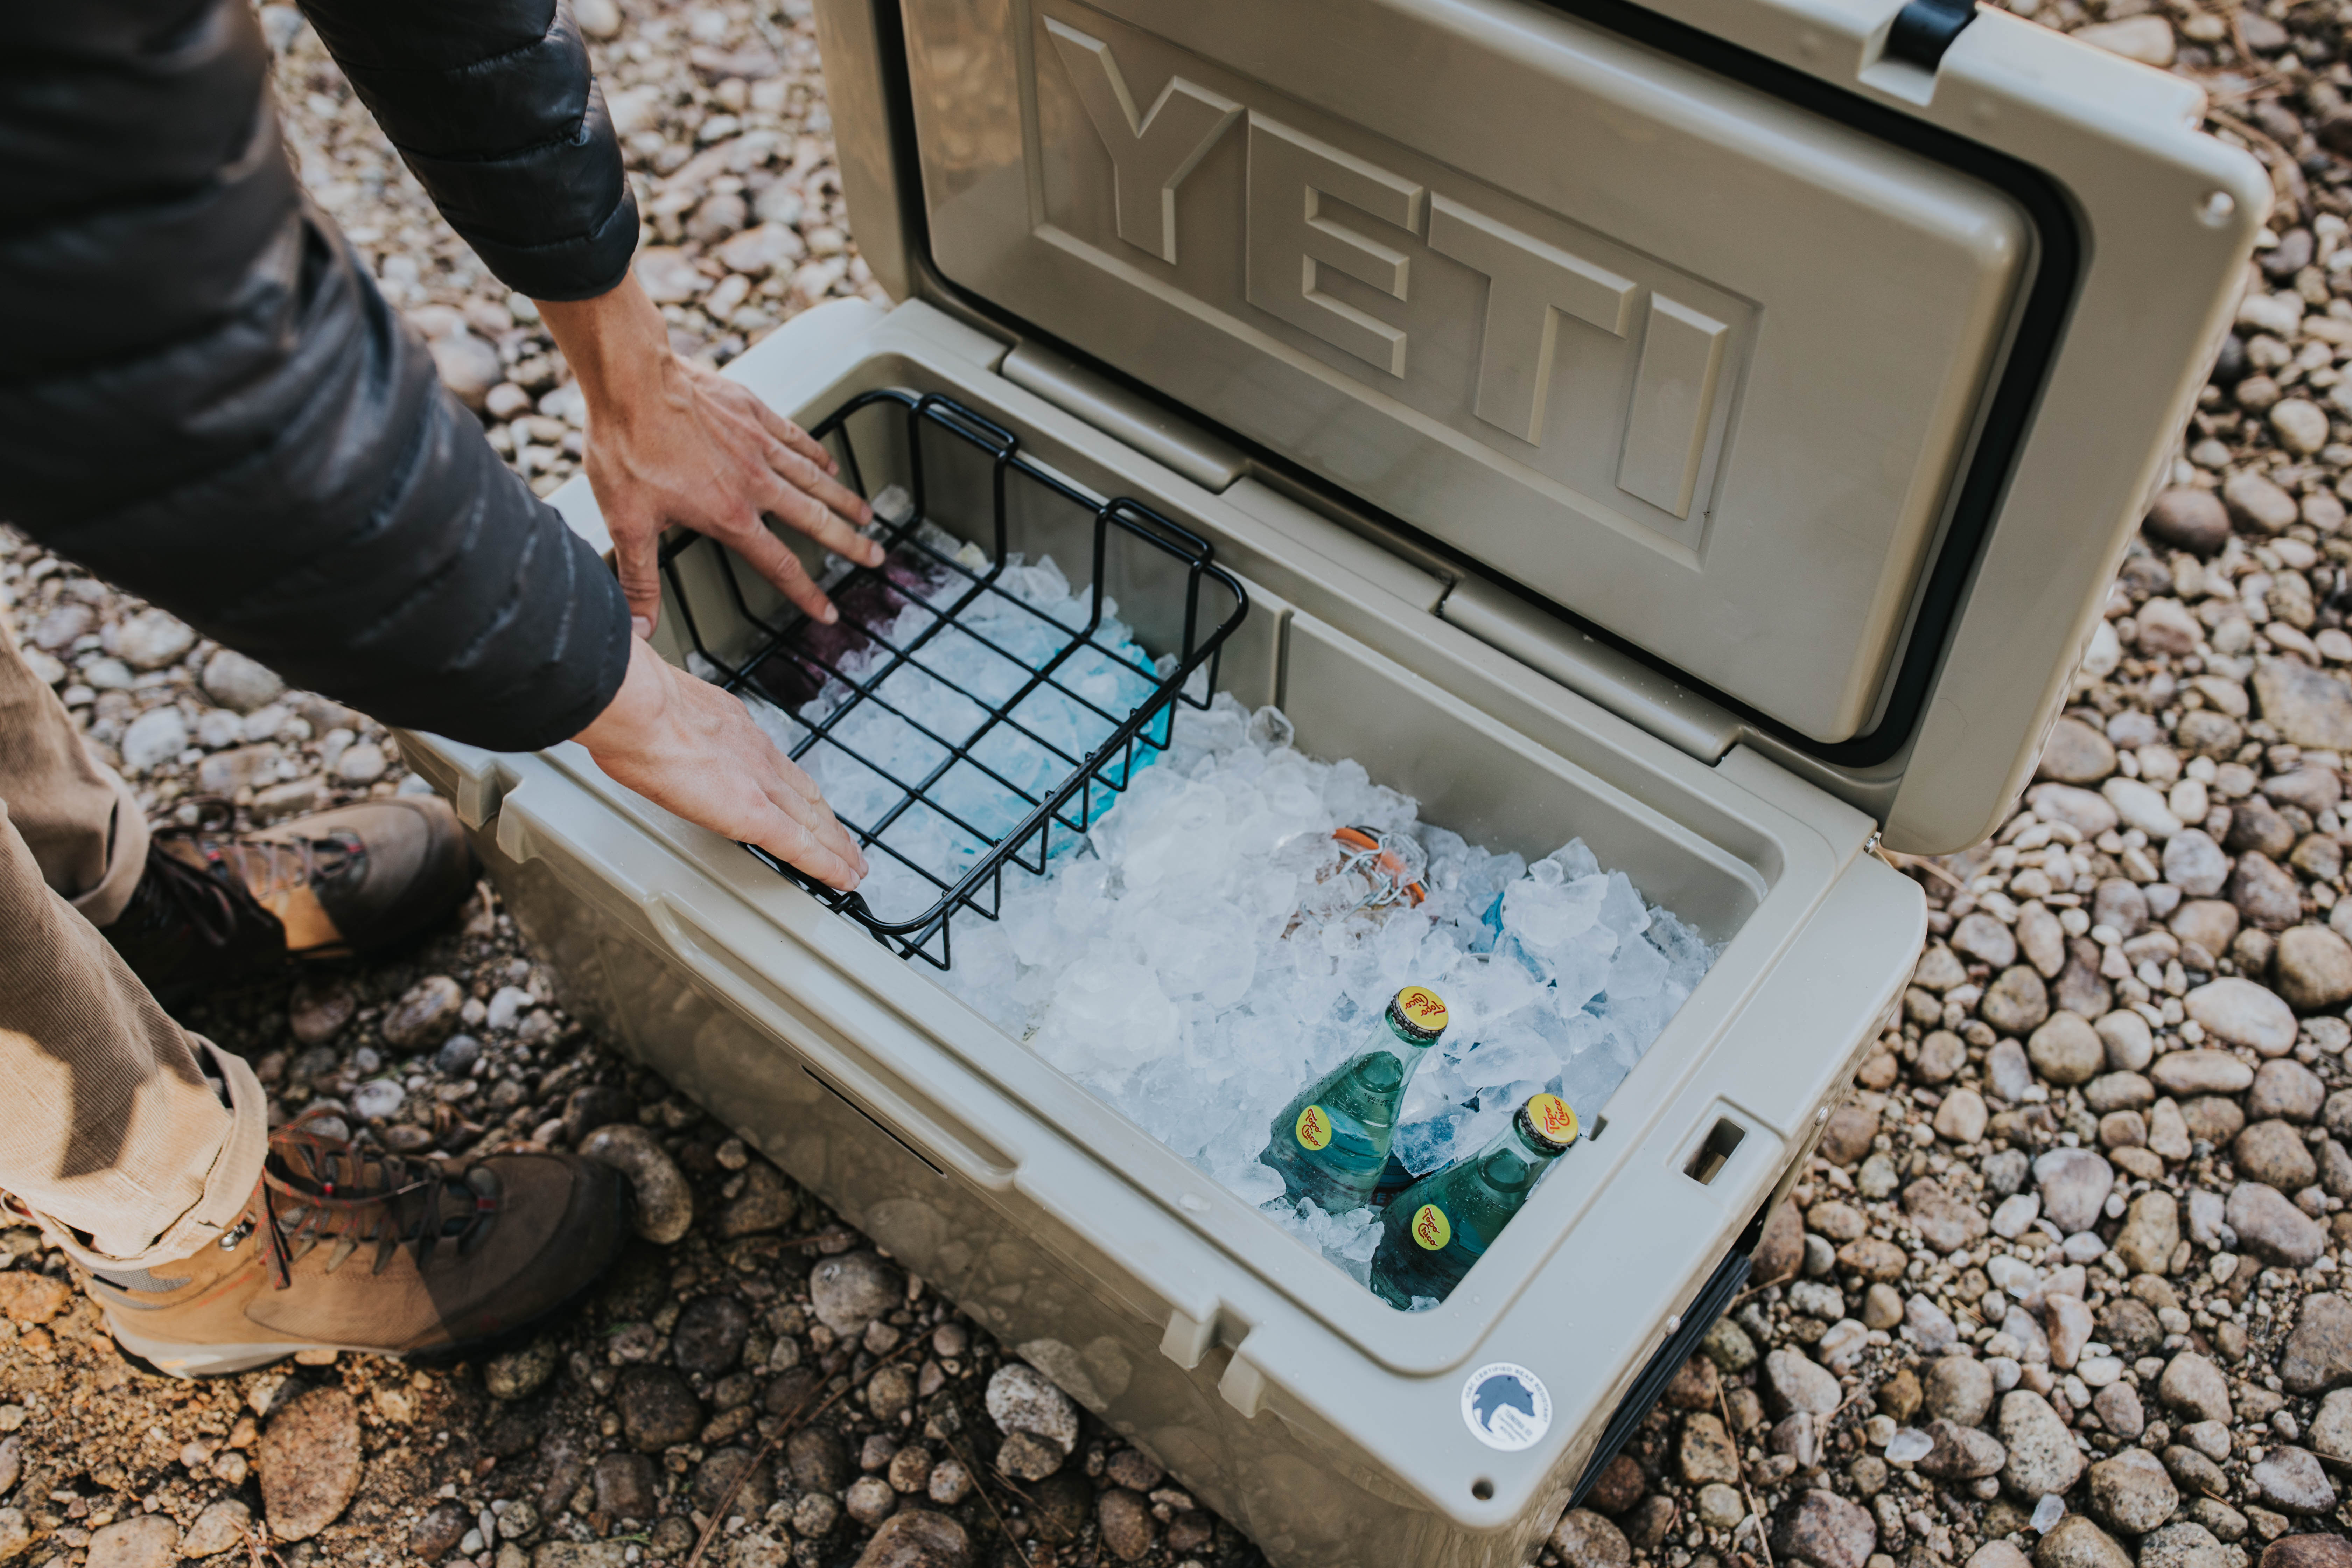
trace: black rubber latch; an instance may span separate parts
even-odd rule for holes
[[[1974,0],[1909,0],[1893,22],[1885,53],[1934,71],[1954,38],[1975,19]]]

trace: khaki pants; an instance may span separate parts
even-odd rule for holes
[[[87,1264],[134,1268],[188,1257],[234,1225],[248,1202],[267,1152],[267,1098],[246,1063],[174,1024],[97,928],[121,914],[145,866],[149,833],[139,804],[118,776],[90,757],[59,698],[35,677],[0,622],[0,1186],[33,1210],[54,1237]],[[231,1103],[225,1106],[206,1075],[223,1081]]]

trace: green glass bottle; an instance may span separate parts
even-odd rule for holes
[[[1446,1008],[1436,994],[1423,986],[1407,985],[1395,994],[1366,1045],[1341,1066],[1313,1083],[1289,1103],[1271,1124],[1269,1143],[1259,1158],[1282,1177],[1286,1194],[1294,1203],[1309,1198],[1328,1213],[1341,1214],[1367,1205],[1389,1155],[1399,1108],[1414,1068],[1447,1025]]]
[[[1382,1214],[1383,1235],[1370,1269],[1372,1289],[1392,1306],[1410,1310],[1415,1297],[1444,1300],[1524,1204],[1539,1173],[1575,1142],[1580,1132],[1575,1113],[1559,1096],[1538,1093],[1515,1114],[1512,1123],[1477,1153],[1422,1178],[1392,1200]]]

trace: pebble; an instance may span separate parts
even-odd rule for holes
[[[2040,1026],[2051,1014],[2047,989],[2042,975],[2030,966],[2019,965],[2006,969],[1979,1001],[1979,1013],[1985,1022],[2005,1034],[2026,1035]]]
[[[1738,1525],[1747,1513],[1745,1501],[1739,1490],[1727,1482],[1716,1481],[1699,1487],[1696,1500],[1696,1512],[1700,1525],[1712,1530],[1728,1530]]]
[[[2292,1009],[2270,990],[2241,977],[2223,977],[2189,991],[2182,1000],[2185,1013],[2206,1031],[2229,1044],[2249,1047],[2265,1057],[2284,1055],[2293,1046],[2297,1029]],[[2156,1077],[2160,1087],[2174,1089],[2159,1073]]]
[[[1924,1382],[1924,1405],[1930,1416],[1964,1426],[1979,1426],[1990,1411],[1994,1395],[1992,1373],[1980,1360],[1966,1355],[1946,1355],[1932,1363]]]
[[[1969,1480],[1999,1474],[2008,1458],[2002,1444],[1990,1434],[1952,1421],[1940,1419],[1931,1422],[1927,1433],[1933,1442],[1930,1450],[1916,1462],[1922,1473],[1944,1481]]]
[[[185,721],[176,708],[168,704],[147,710],[126,728],[118,749],[125,770],[134,775],[142,774],[173,759],[189,746],[189,734]]]
[[[898,1504],[898,1495],[884,1478],[868,1474],[853,1481],[845,1493],[845,1510],[855,1522],[869,1528],[878,1524],[895,1511]]]
[[[2137,1273],[2160,1275],[2168,1271],[2171,1257],[2180,1240],[2179,1203],[2170,1194],[2154,1189],[2134,1199],[2127,1209],[2125,1223],[2116,1238],[2113,1250]]]
[[[745,1168],[741,1191],[717,1215],[716,1226],[719,1237],[730,1238],[774,1231],[791,1224],[800,1208],[800,1194],[775,1167],[763,1160],[754,1160]]]
[[[1997,1432],[2008,1454],[2001,1473],[2002,1485],[2014,1495],[2030,1500],[2067,1491],[2081,1475],[2086,1462],[2074,1445],[2073,1436],[2046,1399],[2032,1391],[2019,1387],[2001,1396]]]
[[[2352,1379],[2352,1300],[2336,1292],[2315,1292],[2303,1300],[2294,1328],[2279,1356],[2276,1369],[2287,1391],[2298,1394],[2315,1394]],[[2352,1407],[2344,1412],[2347,1422],[2352,1422]],[[2352,1458],[2352,1452],[2329,1456]]]
[[[670,246],[646,246],[639,251],[634,266],[640,282],[655,304],[683,303],[698,299],[709,284],[683,251]]]
[[[2341,752],[2352,748],[2352,689],[2334,677],[2287,659],[2273,659],[2256,668],[2251,683],[2255,710],[2288,742],[2306,749]]]
[[[151,608],[136,614],[111,630],[107,640],[107,650],[137,670],[152,671],[177,662],[194,647],[197,637],[194,630],[163,609]]]
[[[466,1076],[479,1058],[482,1048],[479,1040],[469,1034],[459,1033],[453,1035],[442,1044],[433,1058],[436,1071],[453,1079]]]
[[[2105,1159],[2086,1150],[2060,1148],[2045,1152],[2033,1162],[2032,1170],[2038,1186],[2043,1215],[2063,1233],[2071,1235],[2089,1228],[2096,1222],[2114,1183],[2114,1170]]]
[[[2100,793],[2113,805],[2123,826],[2143,831],[2151,840],[2168,840],[2183,831],[2183,824],[2171,813],[2164,795],[2141,781],[2122,777],[2108,778],[2102,785]]]
[[[374,742],[360,741],[345,748],[335,761],[332,771],[337,778],[350,784],[367,784],[384,775],[390,765],[390,759],[383,747]]]
[[[2060,1010],[2035,1030],[2028,1043],[2028,1059],[2041,1077],[2053,1083],[2070,1086],[2087,1082],[2106,1065],[2106,1045],[2088,1022],[2070,1011]]]
[[[1997,1042],[1987,1054],[1986,1068],[1988,1082],[1993,1093],[2000,1099],[2013,1104],[2023,1100],[2034,1083],[2033,1072],[2023,1047],[2014,1039],[2005,1038]]]
[[[1904,1205],[1926,1243],[1939,1253],[1950,1253],[1969,1245],[1986,1235],[1989,1225],[1972,1199],[1961,1196],[1931,1177],[1912,1182],[1904,1191]]]
[[[478,413],[484,408],[488,391],[505,379],[504,366],[495,347],[463,330],[436,338],[427,345],[443,385],[467,407]]]
[[[2080,41],[2141,64],[2162,68],[2171,65],[2177,53],[2177,39],[2170,22],[2162,16],[2148,14],[2080,26],[2072,35]],[[2321,425],[2326,426],[2326,416],[2320,415]]]
[[[2336,1507],[2339,1495],[2316,1456],[2299,1447],[2283,1444],[2270,1448],[2262,1460],[2252,1467],[2249,1479],[2257,1496],[2273,1507],[2291,1513],[2312,1514],[2330,1512]]]
[[[658,1510],[658,1473],[647,1455],[626,1451],[616,1451],[601,1456],[593,1467],[592,1479],[596,1510],[616,1519],[650,1520]],[[423,1552],[429,1559],[436,1554]]]
[[[679,1369],[688,1373],[716,1378],[732,1369],[740,1359],[751,1325],[750,1310],[733,1296],[712,1295],[699,1298],[686,1306],[671,1333],[672,1359]]]
[[[2352,1568],[2352,1541],[2336,1534],[2288,1536],[2273,1542],[2263,1552],[2257,1568]]]
[[[2094,1026],[2105,1051],[2108,1068],[2121,1071],[2140,1072],[2147,1068],[2153,1058],[2153,1035],[2146,1020],[2130,1009],[2118,1009],[2104,1015]]]
[[[2340,1389],[2329,1394],[2322,1403],[2305,1435],[2314,1451],[2321,1457],[2340,1466],[2352,1464],[2352,1389]]]
[[[1677,1452],[1677,1465],[1685,1483],[1696,1486],[1713,1481],[1738,1482],[1742,1475],[1738,1449],[1718,1416],[1710,1412],[1697,1411],[1685,1415]]]
[[[646,1128],[622,1122],[598,1129],[581,1142],[578,1152],[583,1157],[613,1166],[629,1179],[635,1200],[634,1225],[638,1236],[657,1245],[669,1246],[683,1237],[694,1220],[693,1193],[677,1166]]]
[[[2087,1517],[2076,1514],[2062,1518],[2037,1544],[2033,1556],[2035,1568],[2132,1568],[2131,1555]]]
[[[1950,940],[1951,951],[1997,970],[2015,963],[2018,954],[2018,945],[2011,927],[1981,910],[1964,915],[1954,928]]]
[[[2226,1379],[2211,1360],[2191,1350],[2176,1354],[2162,1372],[2158,1390],[2158,1397],[2168,1405],[2198,1421],[2230,1422],[2232,1408]]]
[[[1626,1568],[1632,1558],[1632,1547],[1622,1531],[1609,1518],[1587,1509],[1576,1509],[1564,1513],[1549,1535],[1547,1544],[1568,1568]]]
[[[2179,1491],[2157,1458],[2140,1447],[2123,1448],[2113,1458],[2093,1464],[2087,1472],[2090,1508],[2105,1523],[2127,1535],[2141,1536],[2167,1522],[2180,1503]]]
[[[2302,925],[2290,928],[2282,934],[2273,962],[2281,995],[2294,1007],[2305,1013],[2339,1006],[2352,997],[2352,944],[2325,926]]]
[[[2154,1059],[2148,1076],[2158,1089],[2172,1095],[2238,1094],[2252,1085],[2255,1070],[2226,1051],[2202,1048],[2168,1052]]]
[[[2280,931],[2294,924],[2301,917],[2301,892],[2294,875],[2256,850],[2240,855],[2223,892],[2240,910],[2247,923],[2263,931]]]
[[[240,714],[249,714],[277,700],[286,690],[284,680],[263,664],[232,649],[219,648],[205,660],[200,684],[208,697],[224,708]]]
[[[244,1544],[252,1514],[247,1503],[236,1498],[224,1498],[206,1505],[177,1543],[178,1556],[194,1558],[212,1556]]]
[[[2137,1391],[2128,1384],[2118,1382],[2100,1390],[2094,1400],[2094,1409],[2105,1429],[2126,1442],[2137,1440],[2145,1429],[2145,1413]]]
[[[167,1568],[178,1555],[179,1529],[168,1514],[142,1514],[101,1527],[91,1534],[87,1550],[86,1568]]]
[[[810,1297],[816,1317],[839,1336],[861,1335],[868,1322],[904,1303],[906,1280],[903,1272],[871,1251],[859,1250],[824,1259],[810,1273]],[[1040,1375],[1024,1367],[1020,1370],[1042,1383]],[[1000,1369],[999,1377],[1013,1368]],[[1075,1426],[1071,1428],[1071,1441],[1075,1441]],[[1062,1445],[1066,1455],[1070,1443]]]
[[[362,1456],[357,1409],[350,1396],[339,1388],[316,1386],[281,1403],[277,1401],[254,1455],[264,1509],[273,1540],[290,1542],[310,1539],[339,1517],[358,1489],[362,1474]]]
[[[667,1367],[635,1365],[623,1368],[614,1403],[621,1414],[625,1439],[642,1453],[656,1453],[677,1444],[689,1442],[699,1433],[704,1420],[701,1404],[683,1376]]]
[[[1050,1441],[1065,1457],[1074,1449],[1078,1434],[1077,1412],[1067,1395],[1034,1369],[1016,1361],[1002,1365],[990,1379],[985,1396],[986,1410],[1000,1430],[1009,1435],[1025,1431]]]
[[[2165,881],[2192,898],[2207,898],[2222,891],[2231,866],[2221,847],[2200,828],[2190,828],[2177,832],[2166,845],[2161,858]]]
[[[2158,542],[2209,557],[2227,542],[2231,531],[2228,510],[2213,491],[2179,486],[2158,492],[2143,521],[2143,530]]]
[[[1838,1409],[1843,1398],[1836,1376],[1793,1348],[1773,1349],[1765,1359],[1764,1378],[1768,1405],[1777,1415],[1803,1410],[1816,1415],[1826,1415]]]
[[[2181,1521],[2163,1526],[2143,1537],[2139,1544],[2139,1568],[2237,1568],[2242,1559],[2223,1547],[2209,1530],[2196,1522]]]
[[[385,1044],[404,1054],[428,1050],[439,1046],[457,1026],[466,994],[456,980],[446,975],[431,975],[417,983],[390,1008],[378,1026]]]
[[[491,1357],[484,1367],[485,1390],[495,1399],[511,1401],[525,1398],[545,1385],[554,1373],[562,1354],[558,1342],[551,1338],[541,1337],[526,1344]]]
[[[2301,1268],[2312,1263],[2326,1247],[2326,1230],[2295,1206],[2290,1199],[2273,1187],[2255,1182],[2242,1182],[2233,1188],[2227,1200],[2226,1219],[2245,1248],[2269,1260]]]
[[[2240,1133],[2231,1149],[2239,1174],[2291,1194],[2309,1185],[2317,1176],[2316,1163],[2298,1130],[2284,1121],[2273,1120],[2252,1123]]]
[[[2055,784],[2043,784],[2033,786],[2027,794],[2027,801],[2042,819],[2064,824],[2090,839],[2116,827],[2120,819],[2115,806],[2100,794],[2084,788]]]
[[[856,1560],[852,1568],[970,1568],[971,1554],[970,1540],[962,1525],[948,1515],[927,1510],[910,1509],[894,1514],[881,1524]]]
[[[1158,1532],[1148,1500],[1137,1492],[1114,1486],[1102,1492],[1097,1501],[1097,1517],[1101,1540],[1118,1559],[1132,1562],[1144,1556],[1154,1545]]]
[[[1032,1482],[1043,1480],[1059,1470],[1066,1457],[1066,1453],[1053,1442],[1034,1433],[1023,1431],[1011,1434],[1000,1447],[995,1460],[997,1468],[1013,1479]]]
[[[1878,1529],[1869,1511],[1831,1491],[1815,1487],[1800,1493],[1782,1508],[1774,1521],[1770,1543],[1776,1554],[1811,1564],[1816,1568],[1865,1568],[1878,1543]]]

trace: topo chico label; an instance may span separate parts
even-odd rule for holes
[[[1540,1135],[1555,1143],[1565,1144],[1574,1142],[1578,1134],[1579,1121],[1573,1109],[1559,1096],[1542,1092],[1531,1098],[1528,1106],[1532,1124]]]
[[[1329,1115],[1320,1104],[1309,1104],[1299,1112],[1295,1124],[1295,1133],[1299,1145],[1310,1151],[1318,1152],[1326,1148],[1332,1141],[1333,1130]]]
[[[1424,1204],[1413,1215],[1410,1228],[1414,1241],[1424,1249],[1437,1251],[1444,1249],[1451,1240],[1452,1231],[1450,1221],[1443,1209],[1433,1204]]]

